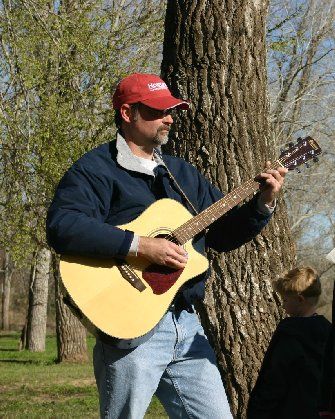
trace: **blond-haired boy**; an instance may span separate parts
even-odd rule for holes
[[[251,394],[248,410],[248,419],[314,419],[319,418],[318,407],[320,394],[320,385],[326,344],[331,328],[330,322],[316,312],[316,307],[321,291],[321,283],[316,271],[310,267],[301,267],[292,270],[274,282],[273,286],[282,298],[284,308],[289,316],[280,322],[272,338],[264,359],[256,384]]]

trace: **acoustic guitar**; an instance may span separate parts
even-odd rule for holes
[[[151,264],[148,260],[140,257],[129,257],[124,260],[115,260],[91,259],[84,257],[62,256],[60,264],[61,276],[67,299],[80,320],[95,335],[103,334],[120,339],[132,339],[143,335],[153,329],[164,315],[179,289],[188,281],[208,269],[208,262],[205,256],[197,252],[192,245],[192,239],[228,211],[259,189],[259,183],[250,179],[194,217],[181,203],[168,198],[159,200],[152,204],[136,219],[128,224],[118,227],[134,231],[138,236],[164,237],[183,246],[188,255],[188,261],[184,270],[176,270]],[[283,166],[291,170],[312,159],[316,160],[321,149],[313,138],[306,137],[282,152],[280,158],[272,164],[273,168]]]

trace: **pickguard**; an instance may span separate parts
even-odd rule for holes
[[[178,279],[182,273],[184,269],[177,270],[167,267],[154,264],[151,264],[144,270],[142,275],[143,279],[147,282],[152,289],[154,294],[159,295],[164,293],[170,289],[175,283]]]

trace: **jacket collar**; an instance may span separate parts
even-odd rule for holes
[[[130,149],[126,141],[118,131],[116,138],[116,142],[117,154],[116,158],[119,165],[125,169],[137,172],[146,174],[154,177],[154,172],[144,167],[141,163],[141,159],[133,154]],[[161,156],[162,155],[159,147],[154,150],[154,159],[158,165],[166,166]]]

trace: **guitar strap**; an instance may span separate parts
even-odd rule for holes
[[[197,216],[198,212],[181,187],[173,175],[164,161],[161,155],[156,151],[156,153],[161,160],[162,160],[164,164],[168,174],[170,178],[171,178],[175,185],[181,195],[192,209]]]

